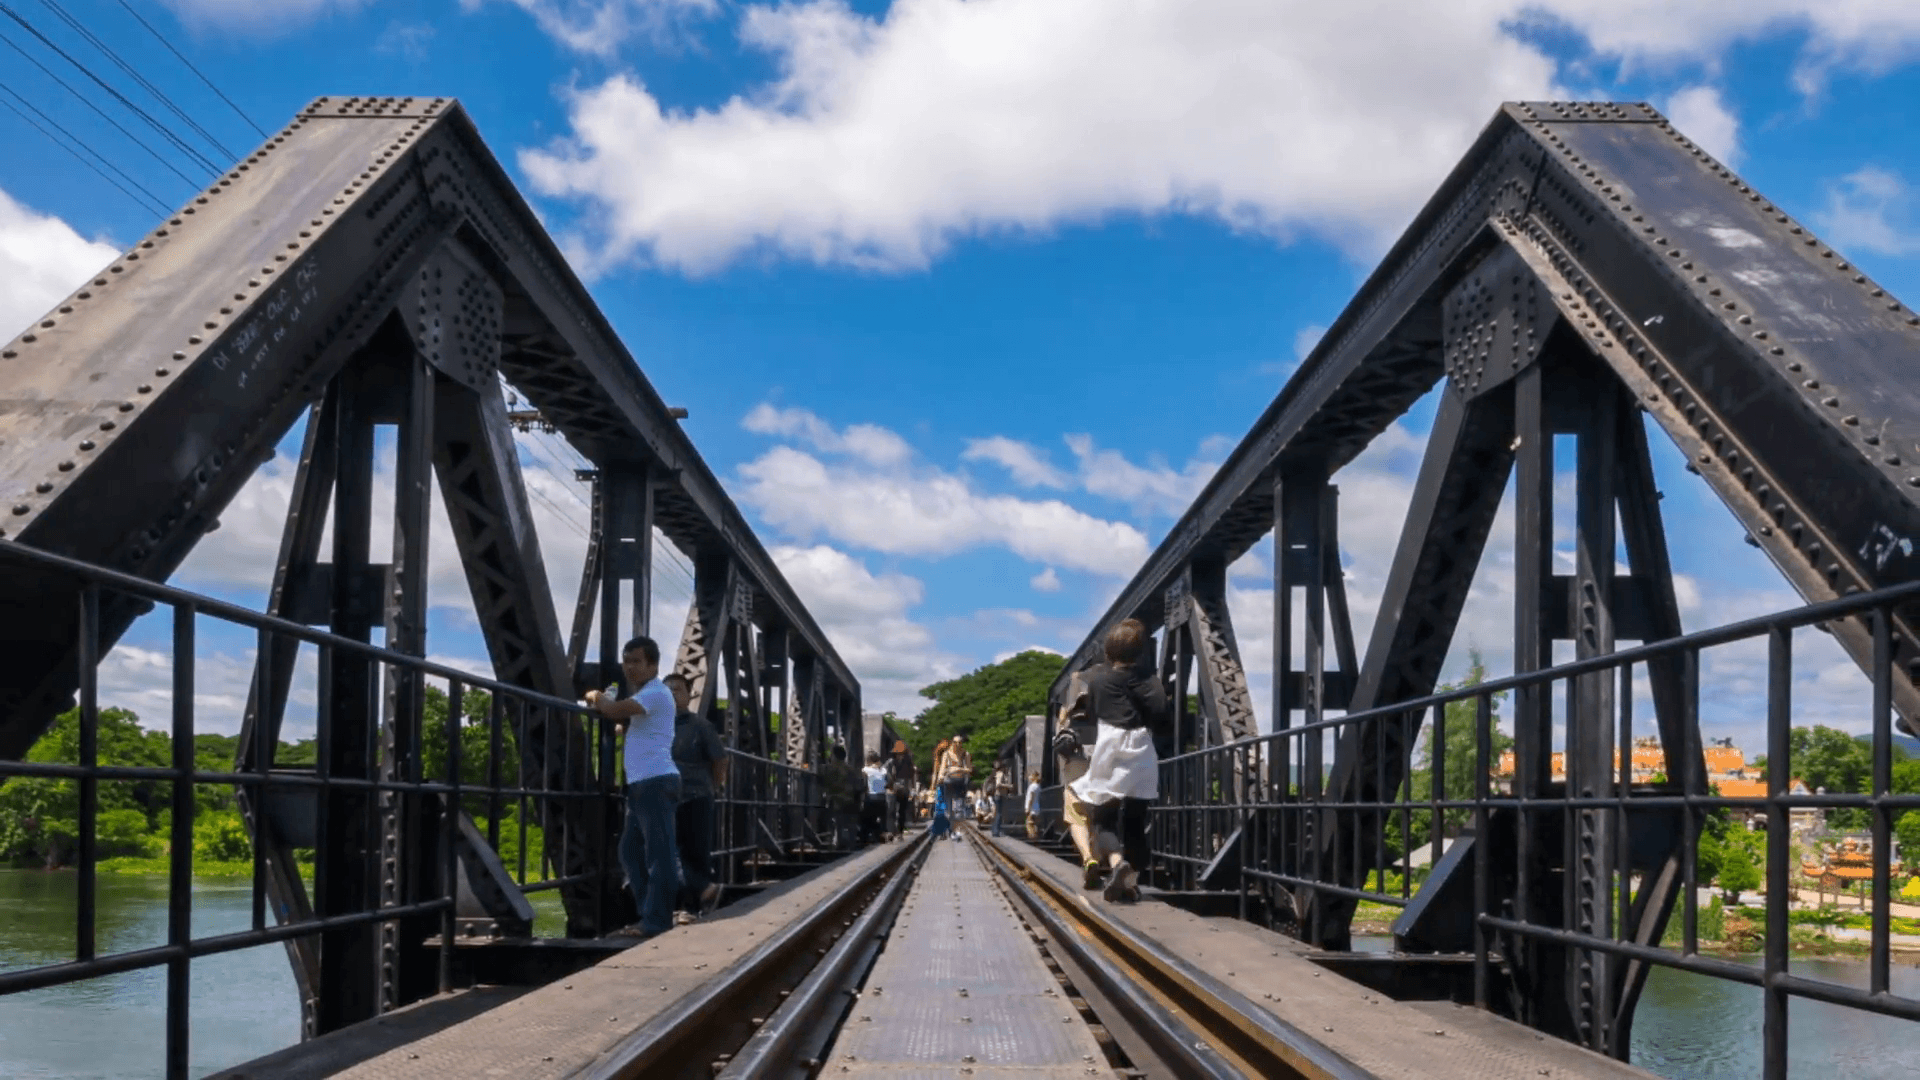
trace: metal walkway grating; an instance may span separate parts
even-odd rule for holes
[[[1074,1078],[1112,1074],[1090,1029],[1067,1000],[1034,944],[970,844],[936,842],[911,890],[891,934],[826,1061],[827,1076],[907,1078],[997,1077]]]

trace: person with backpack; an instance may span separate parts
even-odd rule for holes
[[[902,740],[896,740],[887,761],[889,781],[890,819],[890,831],[897,837],[904,836],[907,826],[913,815],[912,801],[918,778],[916,769],[906,743]]]

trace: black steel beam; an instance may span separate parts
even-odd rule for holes
[[[1500,112],[1268,409],[1069,660],[1052,694],[1059,701],[1067,674],[1091,662],[1106,631],[1120,620],[1149,613],[1174,579],[1197,557],[1232,561],[1271,526],[1275,471],[1294,456],[1321,452],[1335,471],[1443,373],[1435,345],[1440,298],[1486,248],[1506,242],[1534,264],[1558,311],[1624,380],[1808,601],[1920,577],[1920,384],[1906,375],[1920,351],[1920,318],[1679,133],[1652,109],[1639,104],[1511,103]],[[1920,615],[1897,619],[1895,700],[1906,720],[1920,711]],[[1863,620],[1836,623],[1834,634],[1864,668],[1871,663],[1870,635]]]
[[[0,348],[0,537],[159,581],[172,573],[298,416],[393,308],[399,292],[451,235],[505,293],[491,336],[502,345],[501,369],[568,439],[601,467],[644,466],[661,478],[658,523],[683,552],[728,552],[757,596],[850,693],[858,684],[766,553],[458,105],[445,98],[322,98],[24,333]],[[19,758],[71,698],[80,678],[73,653],[77,605],[72,582],[15,571],[0,578],[0,621],[11,645],[0,661],[0,758]],[[141,605],[110,600],[102,609],[103,647],[118,639]]]

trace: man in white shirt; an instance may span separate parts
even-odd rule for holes
[[[866,756],[866,763],[862,771],[866,786],[860,826],[860,838],[863,843],[874,843],[884,840],[886,831],[888,774],[877,751],[869,751]]]
[[[1037,840],[1039,829],[1041,808],[1040,804],[1041,796],[1040,773],[1035,769],[1029,773],[1029,781],[1026,791],[1025,807],[1026,813],[1026,833],[1029,840]]]
[[[681,774],[671,754],[676,712],[672,694],[658,678],[660,652],[656,642],[642,635],[627,642],[622,653],[622,671],[628,684],[637,688],[632,697],[623,700],[595,691],[587,695],[588,704],[626,730],[624,753],[627,815],[619,844],[619,857],[641,917],[636,927],[628,928],[644,940],[671,928],[679,876],[678,854],[676,848],[676,814],[681,792]]]

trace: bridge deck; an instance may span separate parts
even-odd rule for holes
[[[721,910],[714,918],[669,932],[578,973],[531,992],[472,1019],[377,1056],[337,1074],[343,1080],[475,1080],[492,1077],[537,1080],[567,1076],[591,1066],[622,1039],[659,1016],[768,937],[801,918],[850,881],[870,876],[894,851],[881,846],[769,889],[767,893]]]
[[[1140,932],[1363,1069],[1384,1080],[1536,1080],[1543,1075],[1566,1080],[1655,1080],[1654,1074],[1536,1032],[1498,1016],[1445,1002],[1398,1002],[1324,969],[1306,958],[1309,949],[1296,940],[1236,919],[1202,917],[1166,904],[1152,902],[1125,906],[1105,905],[1102,913]],[[992,840],[1032,871],[1079,892],[1078,873],[1070,863],[1015,839]]]
[[[1086,1022],[1075,1012],[971,844],[935,842],[857,1002],[828,1055],[826,1076],[899,1080],[953,1076],[1034,1078],[1038,1080],[1085,1080],[1090,1070],[1111,1076],[1104,1053]]]

